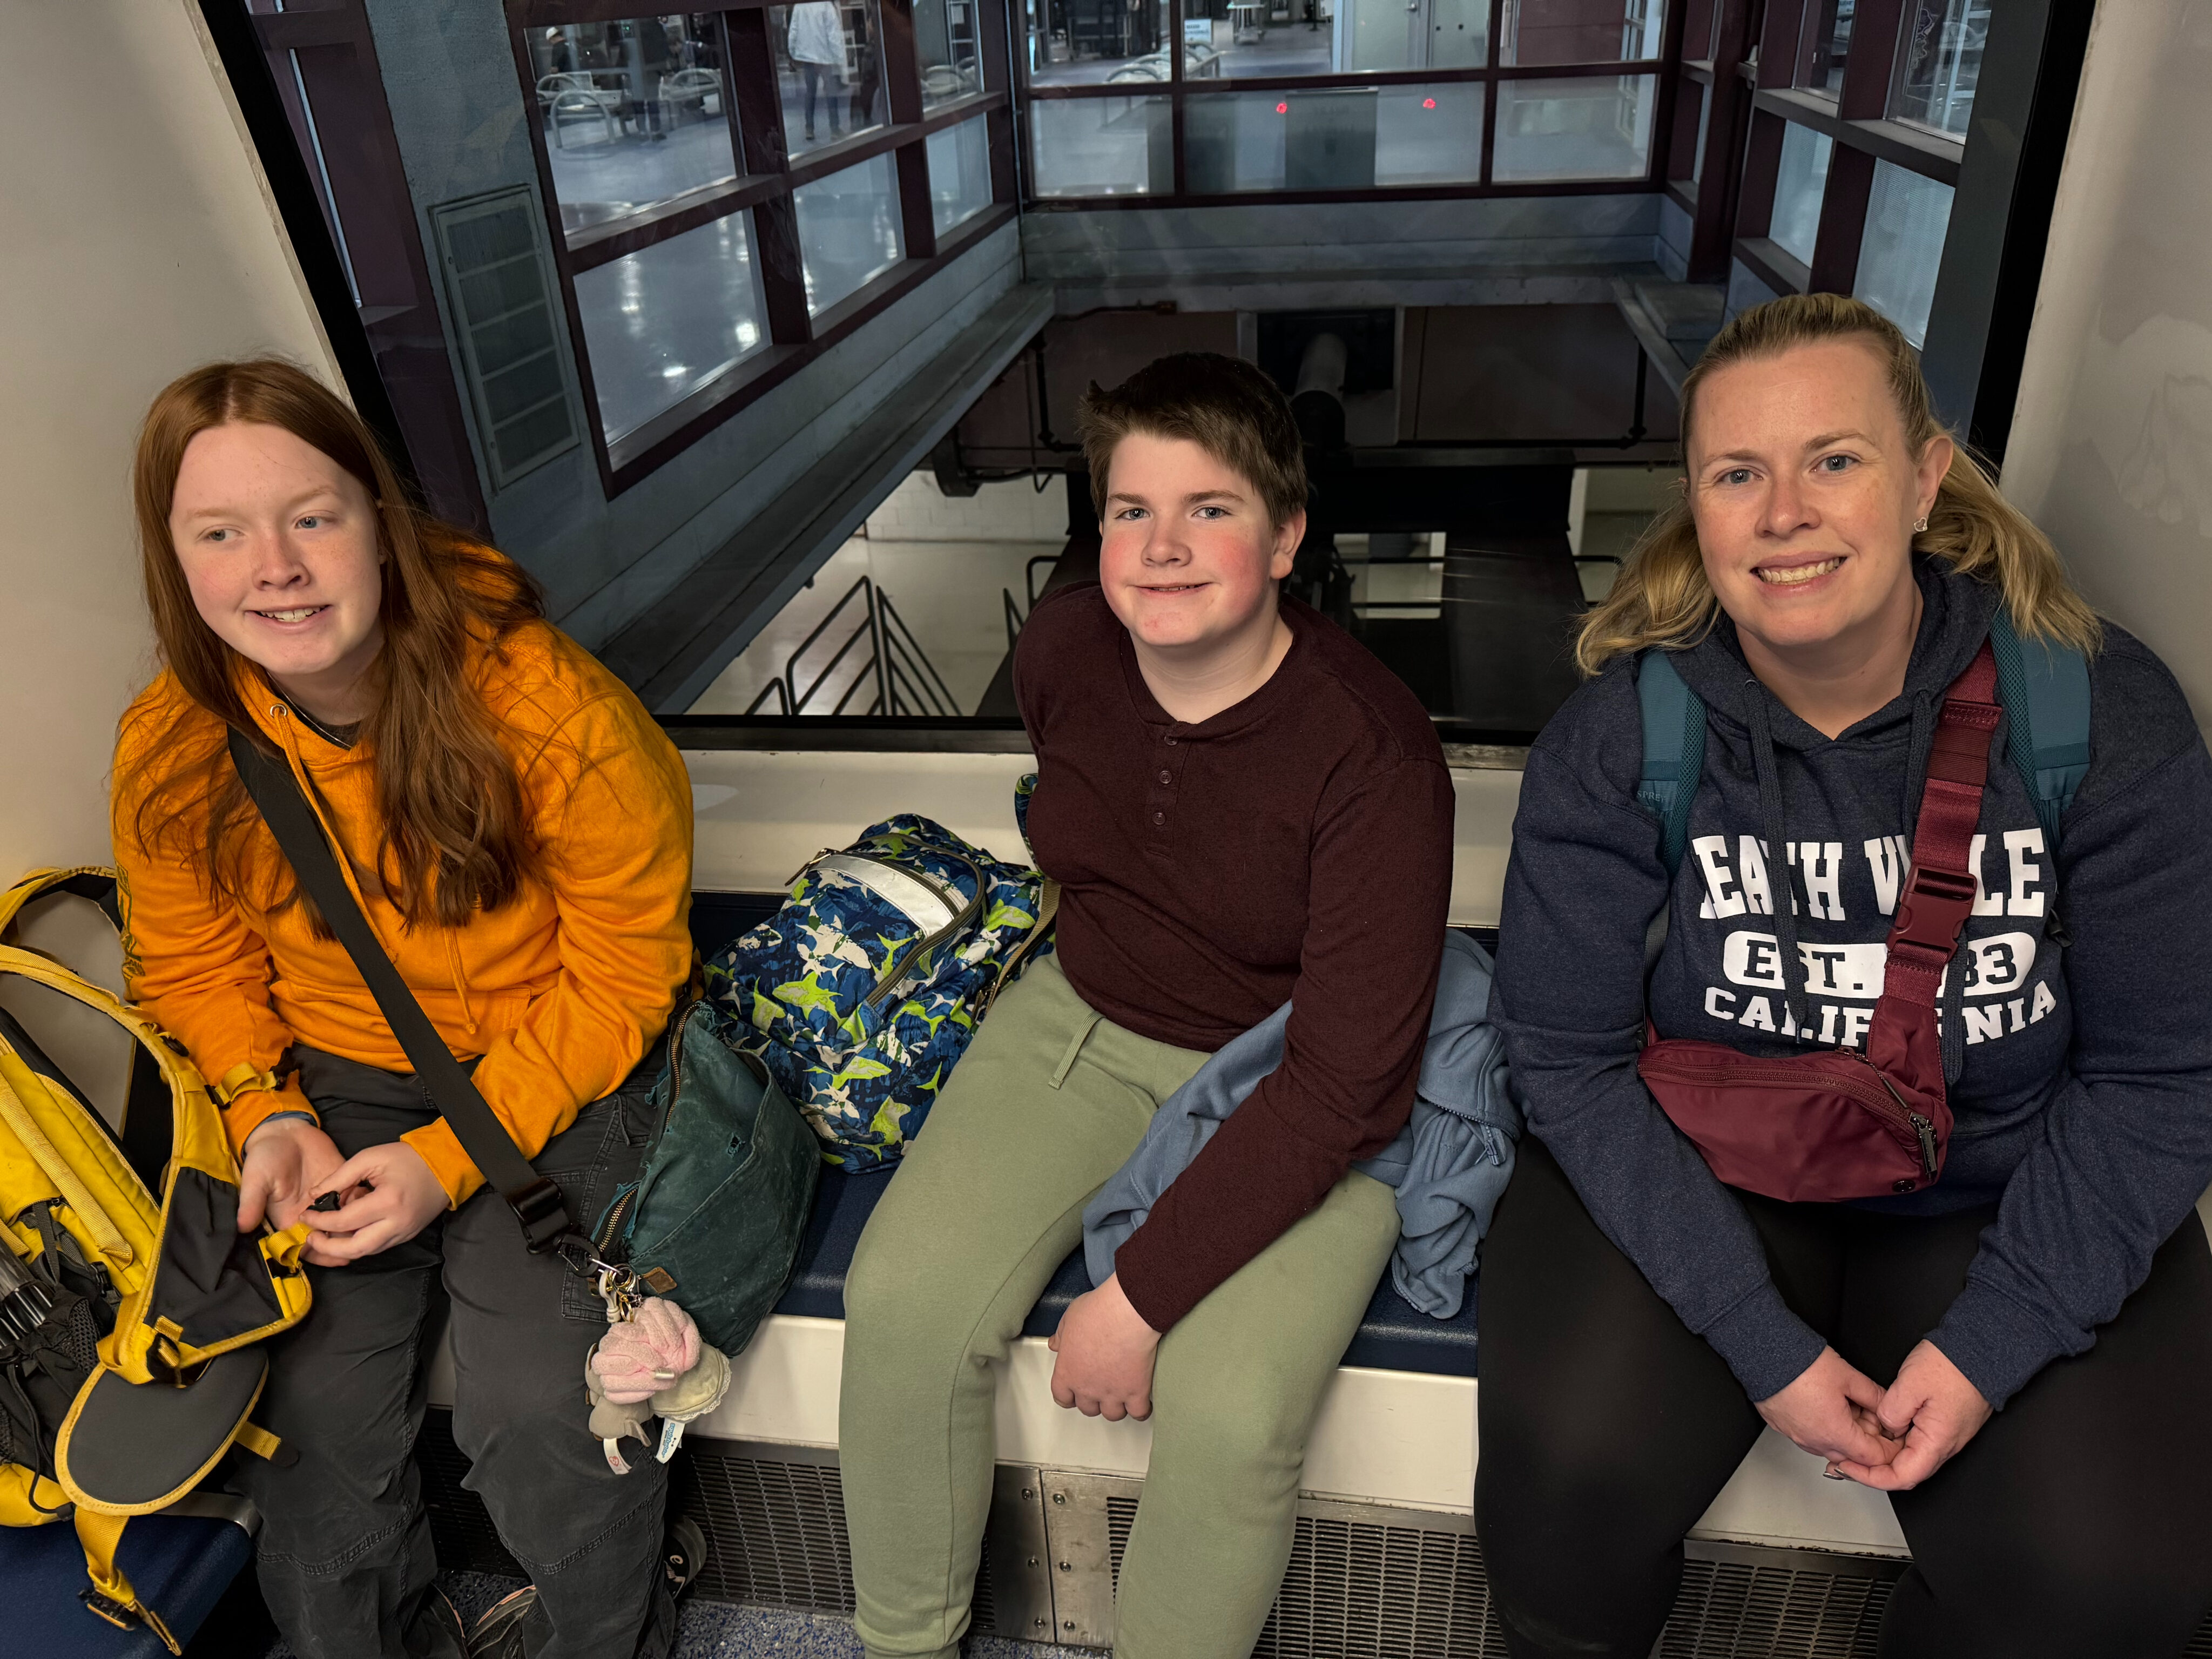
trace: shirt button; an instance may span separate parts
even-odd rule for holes
[[[1178,740],[1176,737],[1170,734],[1164,738],[1164,742],[1170,746],[1175,745]]]
[[[1164,786],[1172,782],[1172,776],[1170,769],[1163,769],[1158,775],[1158,781]]]
[[[1156,811],[1152,815],[1152,822],[1157,826],[1164,824],[1164,812]]]

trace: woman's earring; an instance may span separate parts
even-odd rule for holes
[[[1927,532],[1929,525],[1928,516],[1923,515],[1914,523],[1913,529],[1916,533]]]

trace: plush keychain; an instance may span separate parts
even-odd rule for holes
[[[627,1317],[616,1321],[587,1357],[586,1376],[592,1408],[588,1431],[602,1441],[609,1466],[620,1474],[629,1472],[618,1444],[624,1437],[649,1444],[644,1426],[648,1419],[658,1416],[662,1425],[655,1456],[666,1463],[681,1443],[685,1425],[714,1409],[727,1393],[731,1380],[730,1363],[720,1351],[703,1346],[694,1322],[680,1307],[665,1298],[651,1297],[638,1304]]]

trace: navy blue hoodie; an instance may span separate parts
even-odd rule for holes
[[[1601,1228],[1729,1364],[1753,1401],[1784,1389],[1818,1357],[1824,1341],[1784,1304],[1748,1215],[1655,1103],[1634,1069],[1646,1012],[1646,927],[1668,905],[1667,940],[1649,980],[1649,1014],[1662,1036],[1718,1041],[1760,1055],[1863,1042],[1915,822],[1926,752],[1944,691],[1980,647],[1996,591],[1922,559],[1916,568],[1925,604],[1902,696],[1832,741],[1796,717],[1751,675],[1729,623],[1674,660],[1710,711],[1704,769],[1672,897],[1656,819],[1636,802],[1642,743],[1634,659],[1623,657],[1569,699],[1534,744],[1524,775],[1506,881],[1496,984],[1498,1016],[1532,1130],[1556,1156]],[[2147,1274],[2152,1255],[2212,1181],[2212,764],[2179,684],[2142,643],[2111,627],[2092,667],[2092,762],[2051,852],[1998,733],[1976,843],[1980,893],[1940,1006],[1964,1031],[1948,1033],[1956,1124],[1942,1181],[1922,1192],[1864,1207],[1922,1215],[2002,1200],[1960,1293],[1929,1338],[1999,1407],[2052,1358],[2082,1352]],[[1772,906],[1792,895],[1802,967],[1785,988]],[[1778,815],[1762,808],[1761,758],[1780,788]]]

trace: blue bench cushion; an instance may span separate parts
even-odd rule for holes
[[[775,1310],[785,1314],[841,1319],[845,1316],[842,1287],[860,1234],[895,1170],[850,1176],[825,1167],[793,1281]],[[1358,1366],[1469,1376],[1477,1376],[1475,1299],[1472,1285],[1457,1317],[1440,1322],[1416,1310],[1398,1296],[1385,1273],[1342,1363]],[[775,911],[783,896],[695,892],[691,927],[703,952],[710,953]],[[1061,1263],[1023,1328],[1027,1335],[1049,1335],[1073,1300],[1090,1288],[1079,1249]],[[1475,930],[1487,947],[1495,945],[1495,933]]]
[[[852,1176],[825,1168],[793,1279],[775,1311],[791,1315],[842,1319],[844,1279],[862,1230],[896,1170],[878,1170]],[[1400,1297],[1385,1274],[1343,1359],[1344,1364],[1469,1376],[1477,1376],[1474,1298],[1470,1293],[1456,1318],[1442,1322],[1419,1312]],[[1023,1327],[1025,1335],[1049,1335],[1073,1300],[1091,1288],[1079,1249],[1061,1263]]]
[[[167,1652],[151,1632],[141,1626],[122,1631],[89,1611],[78,1595],[88,1584],[83,1554],[72,1526],[65,1520],[39,1528],[0,1528],[0,1581],[8,1589],[6,1651],[51,1659],[161,1659]],[[252,1557],[252,1541],[242,1527],[225,1519],[158,1514],[134,1518],[125,1528],[118,1562],[145,1604],[155,1610],[180,1643],[188,1643]]]

